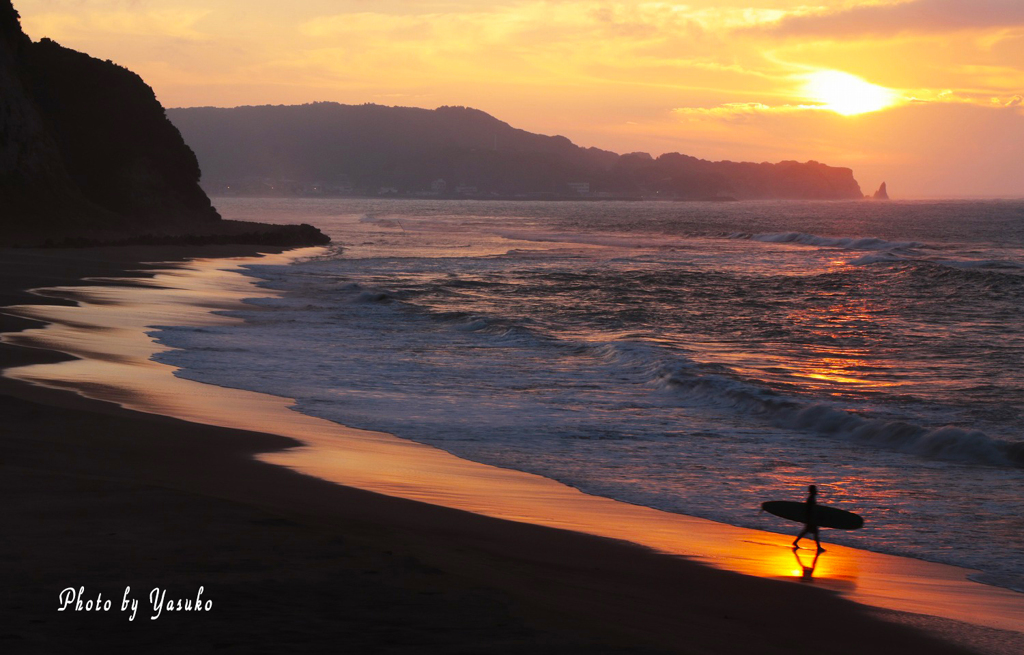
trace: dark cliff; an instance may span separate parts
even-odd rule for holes
[[[208,236],[215,241],[310,243],[326,241],[324,237],[305,228],[282,228],[222,221],[199,184],[200,170],[198,161],[164,111],[151,88],[138,75],[118,65],[68,49],[46,38],[34,44],[21,30],[19,17],[10,0],[0,0],[0,226],[0,245],[16,244],[162,241]]]
[[[204,169],[203,186],[221,193],[333,193],[378,194],[382,188],[400,194],[470,195],[479,197],[542,194],[563,197],[581,193],[592,196],[637,196],[688,199],[733,197],[738,199],[775,198],[842,199],[863,197],[851,170],[812,162],[750,163],[710,162],[672,152],[655,159],[644,153],[625,155],[575,145],[566,137],[534,134],[515,128],[479,110],[462,107],[442,107],[435,110],[401,107],[315,103],[297,106],[168,109],[168,115],[195,150]]]

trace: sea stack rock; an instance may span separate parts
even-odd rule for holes
[[[877,191],[873,194],[872,198],[876,200],[889,200],[889,195],[888,197],[886,183],[883,181]]]

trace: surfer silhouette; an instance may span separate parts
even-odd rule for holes
[[[805,502],[791,501],[766,501],[761,504],[761,510],[781,518],[804,524],[804,528],[792,543],[793,549],[800,549],[799,542],[805,536],[812,533],[819,553],[826,550],[821,546],[819,532],[821,527],[845,530],[855,530],[864,526],[864,519],[859,515],[846,510],[817,504],[817,487],[811,484],[808,488],[808,496]]]
[[[813,533],[818,553],[826,551],[820,543],[819,527],[815,520],[817,489],[816,485],[810,485],[808,489],[809,494],[805,503],[805,526],[793,543],[793,548],[798,549],[800,540],[809,533]]]

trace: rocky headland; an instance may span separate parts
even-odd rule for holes
[[[64,47],[47,38],[34,43],[22,31],[18,14],[10,0],[0,0],[0,235],[0,245],[86,245],[118,243],[243,243],[285,245],[325,244],[329,239],[311,226],[279,226],[222,220],[199,184],[200,170],[198,161],[164,111],[151,88],[138,75],[122,67]]]

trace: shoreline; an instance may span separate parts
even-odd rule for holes
[[[60,364],[42,363],[16,374],[19,383],[5,376],[1,390],[28,402],[95,411],[101,400],[124,406],[114,413],[132,415],[130,409],[227,428],[253,437],[249,457],[269,447],[253,461],[239,457],[234,467],[259,468],[273,462],[273,468],[295,476],[298,471],[347,485],[349,493],[372,493],[382,503],[415,503],[420,511],[444,517],[441,532],[458,532],[474,521],[489,523],[486,532],[536,532],[586,544],[586,550],[621,549],[631,567],[640,562],[664,573],[698,575],[753,589],[755,612],[778,612],[777,599],[765,600],[765,593],[782,595],[790,602],[830,614],[872,622],[868,611],[804,585],[751,578],[708,568],[707,564],[770,578],[787,578],[793,567],[790,551],[777,548],[786,537],[666,513],[589,496],[544,478],[469,462],[430,447],[382,434],[350,429],[293,412],[284,399],[196,383],[169,375],[172,367],[149,361],[154,345],[144,331],[158,317],[216,322],[236,320],[211,314],[245,298],[270,294],[248,277],[216,270],[225,260],[212,260],[162,272],[129,285],[46,291],[46,300],[74,304],[30,305],[17,311],[24,318],[48,321],[50,326],[31,335],[21,331],[4,342],[36,347],[36,359],[54,359],[40,354],[55,350],[89,358]],[[966,582],[966,570],[832,546],[827,555],[836,568],[822,571],[817,586],[859,599],[887,603],[890,610],[913,610],[963,620],[965,604],[975,609],[974,623],[997,629],[1020,624],[1022,595],[1009,614],[993,621],[992,614],[1006,613],[1006,599],[980,583]],[[923,585],[915,604],[895,606],[886,595]],[[220,495],[226,492],[213,481],[190,478],[189,485]],[[879,587],[872,576],[899,571],[897,582]],[[440,524],[417,518],[410,521],[416,530],[437,531]],[[961,643],[976,643],[962,624],[954,638]],[[906,622],[923,621],[929,630],[942,632],[934,620],[902,618]],[[653,550],[681,555],[701,563],[653,554]],[[652,550],[648,551],[606,539],[630,540]],[[331,514],[330,508],[318,507],[318,521]],[[252,489],[236,501],[253,500]],[[296,439],[312,446],[289,447]],[[555,505],[554,515],[537,509]],[[255,495],[267,502],[268,489]],[[789,562],[775,561],[779,550]],[[505,556],[516,555],[492,543]],[[162,483],[182,484],[172,476]],[[77,390],[74,397],[57,388]],[[770,552],[770,571],[763,563]],[[887,622],[885,629],[901,630]],[[200,273],[189,276],[189,266]]]

